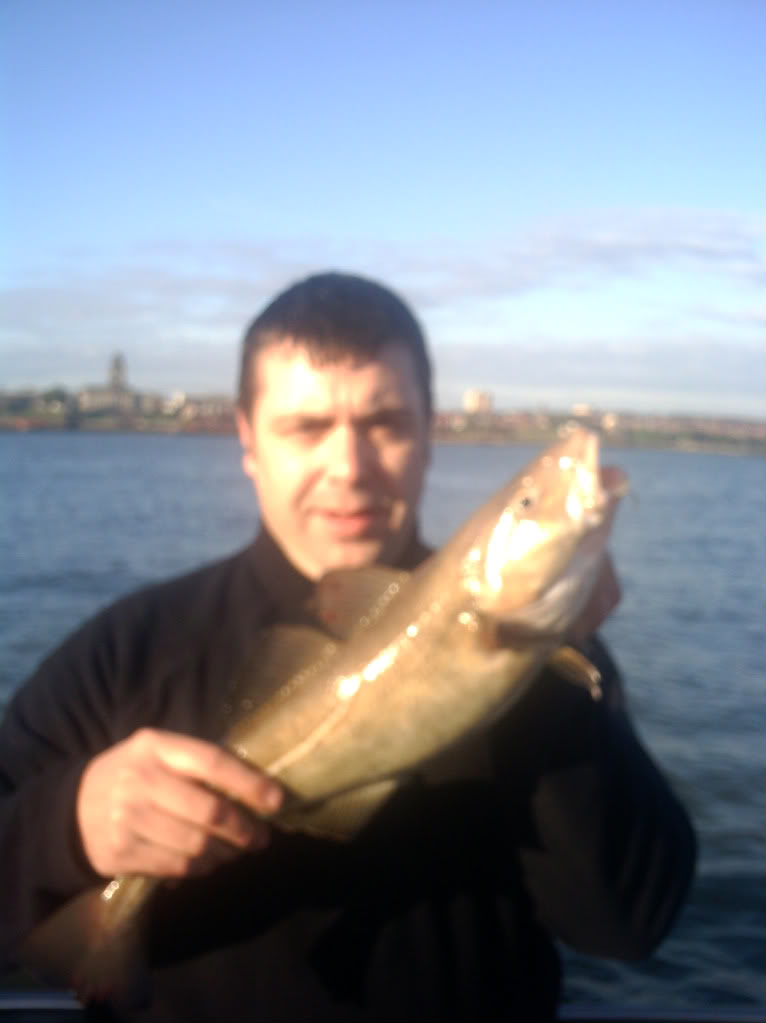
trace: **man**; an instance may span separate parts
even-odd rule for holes
[[[164,886],[152,903],[144,940],[154,988],[149,1006],[94,1009],[106,1018],[201,1020],[527,1019],[553,1017],[559,991],[559,965],[550,934],[593,954],[630,958],[648,954],[668,929],[686,892],[694,860],[694,839],[686,816],[634,736],[620,700],[617,674],[603,646],[593,638],[586,647],[602,672],[606,698],[598,704],[549,669],[485,739],[492,774],[482,778],[447,772],[442,783],[421,779],[405,786],[349,844],[283,832],[263,820],[280,806],[280,787],[217,746],[229,682],[256,656],[259,629],[275,622],[310,623],[313,583],[329,569],[379,562],[410,569],[429,555],[418,536],[417,511],[429,456],[430,370],[422,332],[407,307],[380,285],[349,275],[323,274],[294,285],[272,302],[253,323],[244,339],[238,415],[244,470],[254,483],[263,521],[255,544],[229,559],[123,599],[88,622],[47,659],[13,701],[0,732],[0,859],[3,875],[2,943],[11,954],[23,936],[65,899],[116,874],[137,873],[185,881]]]

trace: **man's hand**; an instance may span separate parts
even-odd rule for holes
[[[76,803],[77,820],[85,853],[94,869],[105,877],[128,873],[174,878],[207,872],[243,851],[261,849],[269,843],[270,825],[248,815],[243,806],[258,814],[271,814],[281,805],[282,791],[276,783],[235,756],[212,743],[166,731],[142,729],[92,759],[83,773]]]

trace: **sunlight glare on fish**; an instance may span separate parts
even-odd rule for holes
[[[362,673],[363,681],[370,682],[374,682],[384,671],[390,667],[397,657],[397,650],[396,646],[392,644],[384,649],[381,653],[367,664]]]
[[[350,676],[345,676],[340,679],[337,684],[336,693],[339,699],[343,700],[347,700],[354,696],[360,687],[361,681],[359,674],[355,674]]]
[[[572,492],[567,495],[566,502],[566,511],[569,518],[576,521],[582,518],[583,512],[583,504],[578,494]]]
[[[501,568],[504,562],[510,537],[512,536],[515,520],[512,512],[506,509],[500,517],[492,532],[487,548],[487,552],[485,572],[488,585],[495,592],[499,592],[502,587],[502,579]]]
[[[105,901],[109,901],[120,887],[120,883],[119,879],[113,879],[104,889],[101,894],[101,898]]]
[[[518,561],[524,558],[539,542],[543,533],[538,523],[532,519],[517,520],[511,511],[506,510],[501,516],[493,531],[488,546],[485,573],[487,583],[493,592],[500,592],[503,585],[502,568],[507,561]]]

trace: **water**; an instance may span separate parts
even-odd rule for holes
[[[764,1012],[764,647],[766,486],[760,458],[617,450],[606,457],[629,472],[635,497],[622,501],[612,545],[625,596],[604,631],[623,668],[628,697],[638,730],[690,810],[700,839],[700,864],[692,895],[672,935],[649,962],[628,966],[567,953],[566,1003],[703,1012],[719,1007]],[[253,536],[257,512],[250,484],[242,475],[234,438],[61,434],[0,434],[0,705],[46,652],[87,615],[120,594],[234,550]],[[422,514],[424,537],[437,545],[490,493],[532,455],[531,448],[438,447],[435,452]]]

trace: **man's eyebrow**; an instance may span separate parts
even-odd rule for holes
[[[416,418],[414,410],[404,405],[393,405],[389,406],[384,406],[354,418],[354,421],[362,425],[373,425],[377,423],[396,422],[404,422],[408,423],[412,421]]]
[[[271,425],[277,429],[287,430],[288,429],[308,425],[314,425],[318,426],[329,425],[336,419],[332,414],[328,413],[295,411],[297,412],[278,415],[272,418]]]
[[[288,430],[308,426],[324,427],[332,425],[336,420],[336,415],[331,412],[297,411],[290,413],[285,413],[274,416],[271,420],[272,427],[278,430]],[[380,422],[389,422],[394,421],[409,422],[415,419],[415,412],[406,405],[384,405],[358,415],[351,415],[352,422],[362,426],[373,425]]]

